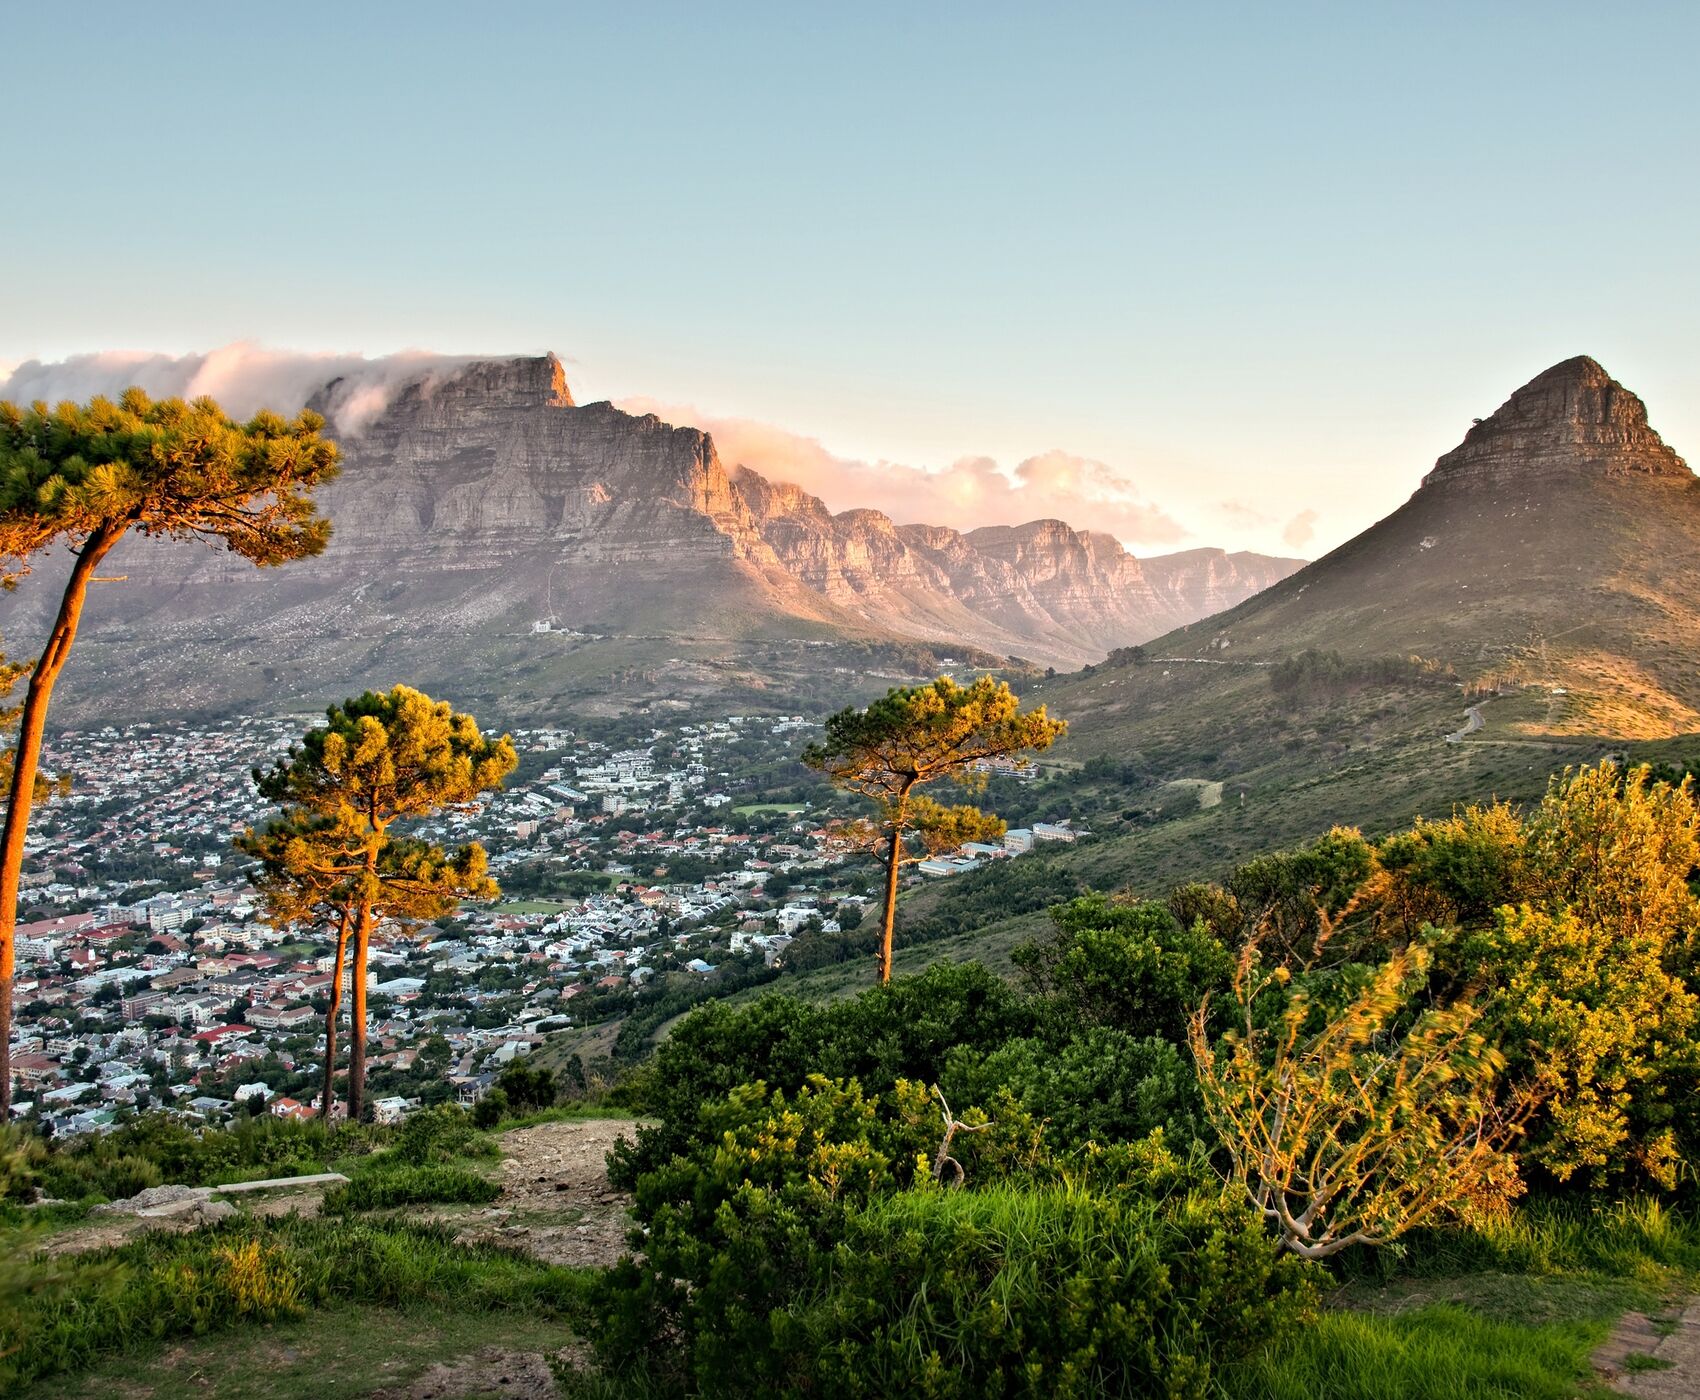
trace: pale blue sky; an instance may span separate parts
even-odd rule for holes
[[[560,351],[583,399],[639,395],[811,434],[837,454],[938,468],[967,455],[1013,464],[1053,448],[1103,461],[1191,531],[1183,542],[1273,547],[1297,510],[1319,512],[1313,554],[1402,501],[1435,456],[1546,364],[1586,351],[1640,394],[1676,450],[1700,459],[1700,4],[801,5],[337,4],[139,6],[55,1],[0,9],[0,131],[10,179],[0,230],[0,361],[115,348],[197,351],[242,338],[309,350]]]

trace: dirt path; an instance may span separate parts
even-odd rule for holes
[[[609,1186],[605,1158],[618,1139],[633,1136],[636,1125],[632,1120],[608,1119],[549,1123],[510,1132],[502,1138],[501,1195],[492,1207],[469,1223],[463,1237],[516,1246],[549,1264],[594,1268],[614,1263],[626,1250],[629,1198]]]
[[[1652,1318],[1636,1311],[1623,1315],[1608,1342],[1594,1354],[1594,1365],[1617,1392],[1650,1400],[1691,1400],[1700,1393],[1700,1298],[1690,1298],[1670,1317]]]

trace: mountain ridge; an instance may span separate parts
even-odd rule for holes
[[[65,690],[62,714],[77,707],[247,704],[285,690],[303,702],[400,677],[541,701],[592,678],[617,690],[620,676],[682,668],[711,691],[717,665],[762,684],[753,652],[828,644],[935,649],[994,665],[999,657],[1068,667],[1101,657],[1262,585],[1300,562],[1195,552],[1146,568],[1107,536],[1086,536],[1059,521],[962,533],[936,526],[899,526],[878,510],[830,513],[807,493],[721,462],[710,434],[599,403],[577,404],[559,359],[551,355],[465,362],[422,370],[377,403],[362,386],[332,379],[310,398],[344,448],[344,474],[320,494],[334,534],[321,558],[265,572],[196,546],[127,539],[111,561],[129,582],[96,595],[78,650],[111,670]],[[45,622],[62,562],[46,564],[7,604],[6,632],[15,649]],[[121,685],[123,648],[157,659],[159,679],[180,670],[175,693]],[[602,660],[577,645],[582,633],[605,645]]]

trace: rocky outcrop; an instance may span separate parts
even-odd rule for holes
[[[1551,367],[1518,389],[1490,418],[1476,422],[1457,448],[1441,457],[1422,483],[1423,488],[1452,485],[1505,485],[1545,475],[1564,474],[1687,476],[1686,464],[1649,425],[1643,400],[1613,379],[1591,357],[1579,356]]]

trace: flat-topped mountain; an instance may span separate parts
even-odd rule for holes
[[[1057,520],[966,533],[895,522],[873,509],[831,513],[805,492],[722,463],[708,434],[601,404],[577,405],[560,362],[553,355],[455,364],[423,371],[376,406],[348,381],[330,381],[310,399],[344,447],[344,474],[320,496],[335,532],[322,558],[262,572],[197,546],[128,540],[112,559],[127,581],[98,591],[85,620],[78,665],[62,689],[64,715],[83,702],[143,709],[210,708],[264,698],[315,703],[355,686],[405,679],[521,699],[554,695],[603,668],[602,677],[728,658],[742,649],[840,642],[860,647],[934,645],[955,657],[1076,666],[1242,599],[1301,563],[1205,550],[1141,562],[1108,536],[1082,533]],[[47,564],[5,603],[7,640],[18,649],[45,625],[59,571]],[[139,653],[161,685],[135,686],[124,678],[123,656]],[[581,633],[598,638],[598,657],[574,651]],[[110,685],[90,661],[110,661]]]

